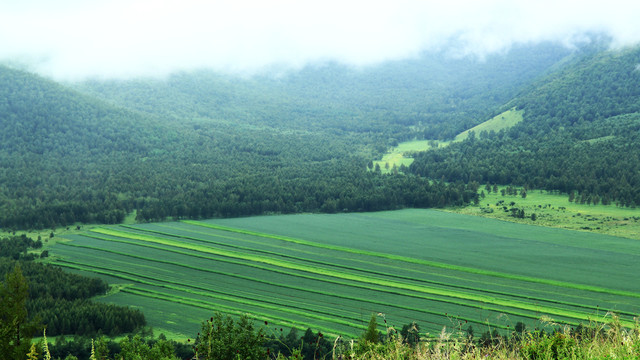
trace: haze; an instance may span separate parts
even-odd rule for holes
[[[310,63],[335,61],[355,66],[364,66],[416,56],[426,50],[445,50],[451,54],[479,56],[504,51],[514,44],[557,40],[569,46],[584,39],[587,32],[602,32],[612,37],[616,46],[635,44],[640,40],[639,3],[619,0],[601,1],[538,0],[534,1],[497,0],[481,1],[464,0],[432,1],[396,0],[392,1],[334,0],[207,1],[191,0],[101,0],[93,1],[71,0],[0,0],[0,61],[23,66],[55,79],[78,80],[89,77],[106,78],[124,78],[138,76],[163,76],[174,72],[205,68],[234,73],[254,73],[276,68],[299,68]]]

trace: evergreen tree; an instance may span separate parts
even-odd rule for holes
[[[377,317],[375,313],[374,312],[371,316],[368,326],[366,330],[363,334],[362,336],[362,340],[363,342],[368,343],[375,344],[379,342],[379,333],[377,327]]]
[[[22,360],[29,351],[31,344],[31,337],[36,327],[35,323],[28,321],[28,316],[26,306],[29,293],[27,281],[23,275],[20,265],[16,264],[13,271],[7,274],[4,284],[0,289],[0,325],[0,358],[8,360],[14,359],[18,360]]]

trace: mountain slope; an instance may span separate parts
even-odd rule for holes
[[[171,75],[167,80],[91,81],[73,85],[79,90],[121,106],[152,114],[181,119],[192,118],[226,119],[254,125],[307,130],[332,129],[361,133],[371,132],[401,141],[412,138],[450,138],[494,115],[495,109],[511,99],[525,86],[571,53],[566,49],[550,43],[515,48],[504,54],[494,55],[482,60],[471,58],[454,59],[444,53],[426,53],[417,58],[356,69],[333,63],[310,65],[298,71],[285,72],[277,76],[234,77],[204,71]]]
[[[454,181],[475,181],[481,183],[514,184],[580,194],[579,201],[591,203],[617,203],[623,206],[634,206],[640,203],[640,142],[637,134],[640,129],[640,47],[622,50],[599,52],[582,58],[541,80],[510,103],[524,110],[524,121],[505,132],[489,134],[482,138],[476,137],[444,149],[418,155],[410,168],[415,174]]]
[[[31,74],[0,67],[0,111],[2,144],[0,153],[0,226],[7,228],[39,228],[90,222],[113,223],[122,221],[125,215],[135,209],[140,221],[159,220],[168,217],[206,217],[313,211],[376,210],[410,206],[440,206],[469,202],[476,192],[461,186],[434,185],[419,177],[389,177],[366,171],[366,162],[372,156],[371,135],[334,128],[311,130],[265,126],[240,119],[179,119],[117,107]]]

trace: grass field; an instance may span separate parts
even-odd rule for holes
[[[498,132],[501,130],[509,128],[515,125],[523,120],[524,110],[520,110],[510,109],[478,125],[459,134],[454,138],[454,142],[465,140],[469,135],[469,133],[473,131],[478,136],[483,131],[492,132],[490,131]]]
[[[477,332],[492,328],[510,330],[521,320],[530,327],[543,326],[540,317],[548,314],[555,322],[573,325],[603,316],[609,309],[618,312],[627,327],[640,312],[640,287],[636,275],[640,269],[640,242],[601,235],[532,226],[432,210],[404,210],[391,212],[329,215],[290,215],[97,227],[82,233],[64,235],[65,240],[51,246],[52,262],[61,266],[107,278],[118,290],[100,300],[137,307],[143,310],[157,333],[166,332],[179,337],[193,337],[200,322],[216,311],[232,314],[248,313],[254,318],[277,327],[308,327],[335,335],[357,336],[366,325],[371,313],[384,313],[390,325],[398,327],[416,320],[426,332],[437,333],[444,327],[465,329],[471,324]]]
[[[452,209],[451,211],[462,214],[474,215],[497,219],[541,226],[553,227],[587,232],[604,234],[640,240],[640,209],[620,207],[613,205],[589,205],[568,201],[568,195],[538,190],[529,190],[526,197],[509,195],[502,196],[500,191],[496,193],[484,190],[485,198],[481,200],[479,206],[472,205],[462,208]],[[523,209],[526,215],[525,219],[518,219],[511,216],[508,210],[513,207]],[[536,213],[536,220],[532,222],[530,215]],[[503,210],[505,205],[508,211]],[[499,190],[505,189],[500,186]],[[504,203],[498,204],[501,200]]]
[[[472,130],[477,136],[483,131],[499,131],[513,126],[523,120],[523,110],[510,109],[478,125],[459,134],[451,141],[427,140],[415,140],[402,142],[385,154],[381,160],[374,161],[374,166],[379,165],[382,173],[389,173],[393,171],[395,165],[398,170],[402,165],[409,166],[413,161],[412,153],[429,150],[434,148],[447,146],[453,142],[460,142],[466,139]]]

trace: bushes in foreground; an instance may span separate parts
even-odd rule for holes
[[[85,356],[67,354],[66,359],[88,359],[139,360],[177,359],[186,357],[201,360],[271,359],[276,360],[352,360],[378,360],[395,359],[399,360],[482,359],[512,359],[535,360],[558,359],[617,359],[640,360],[640,327],[637,321],[632,329],[621,327],[618,318],[611,314],[606,322],[581,325],[576,328],[562,327],[549,332],[541,331],[527,331],[521,323],[510,335],[487,332],[474,339],[473,331],[460,329],[452,331],[443,330],[436,336],[420,338],[419,327],[414,323],[408,325],[399,332],[388,326],[385,333],[377,331],[377,323],[375,315],[358,340],[345,340],[340,337],[329,339],[321,333],[315,333],[309,329],[299,338],[294,328],[288,335],[268,335],[269,330],[257,327],[246,315],[236,320],[218,313],[204,323],[195,340],[188,340],[196,355],[184,353],[185,346],[164,340],[144,340],[138,336],[125,338],[115,350],[103,338],[90,342],[91,347],[86,349]],[[43,350],[42,355],[24,358],[40,359],[47,358]],[[47,349],[42,343],[36,349]]]
[[[202,331],[195,342],[199,359],[243,359],[312,360],[319,359],[344,360],[348,359],[369,360],[398,359],[406,360],[449,359],[520,359],[533,360],[556,359],[623,359],[640,360],[640,327],[637,322],[633,329],[623,328],[617,316],[609,314],[605,322],[581,325],[576,328],[561,327],[547,333],[543,330],[527,331],[523,323],[518,323],[510,334],[500,334],[496,332],[486,332],[476,339],[471,329],[449,331],[445,329],[436,337],[420,337],[418,325],[414,323],[404,326],[400,332],[384,323],[387,333],[378,331],[377,317],[373,315],[368,326],[358,340],[345,340],[341,338],[328,339],[320,333],[315,334],[309,329],[301,339],[297,337],[294,329],[288,335],[266,336],[266,329],[256,329],[245,316],[235,323],[231,318],[217,314],[213,318],[203,323]]]

